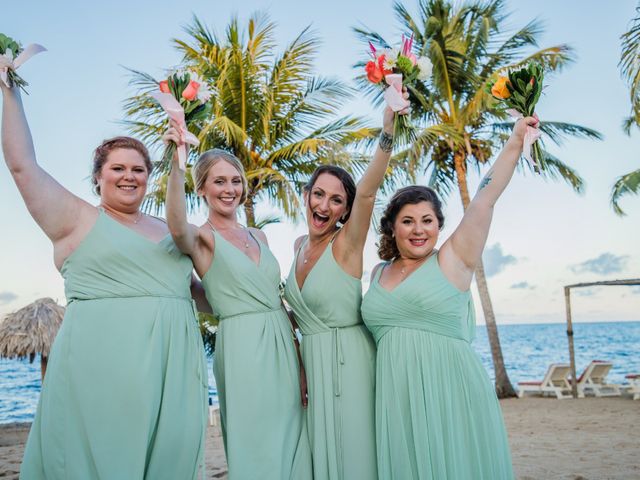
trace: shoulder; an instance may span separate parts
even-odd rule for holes
[[[268,240],[266,235],[262,230],[252,227],[248,227],[249,231],[258,239],[268,246]]]
[[[307,235],[302,235],[295,240],[294,245],[294,252],[297,252],[298,248],[299,249],[303,242],[307,237]]]

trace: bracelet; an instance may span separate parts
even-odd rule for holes
[[[383,131],[380,133],[379,144],[380,149],[386,153],[391,153],[391,152],[393,148],[393,135],[387,133]]]

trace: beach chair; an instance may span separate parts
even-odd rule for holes
[[[627,393],[633,395],[633,400],[640,400],[640,374],[636,373],[637,374],[629,374],[624,377],[629,381],[630,386],[627,389]]]
[[[578,398],[584,398],[586,393],[593,393],[596,397],[611,396],[621,396],[620,385],[606,383],[606,377],[613,365],[610,361],[593,360],[586,368],[577,380]]]
[[[217,418],[218,418],[216,414],[218,412],[219,414],[219,405],[214,405],[211,397],[209,397],[209,425],[212,426],[217,426],[218,424]]]
[[[571,386],[568,380],[568,376],[570,371],[570,366],[567,364],[551,364],[548,369],[542,381],[538,381],[518,382],[518,395],[521,399],[526,393],[539,394],[543,396],[549,394],[555,395],[557,399],[562,399],[570,397]]]

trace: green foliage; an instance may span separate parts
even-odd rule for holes
[[[401,30],[413,34],[415,55],[429,57],[433,65],[433,72],[429,88],[417,82],[415,90],[410,90],[414,123],[422,129],[431,131],[426,135],[418,134],[417,139],[396,155],[410,161],[411,167],[426,172],[434,188],[444,195],[448,195],[454,188],[460,189],[462,181],[466,191],[466,177],[461,179],[456,172],[466,172],[472,166],[477,168],[490,161],[508,138],[500,127],[513,124],[506,122],[507,114],[486,89],[488,84],[510,71],[515,72],[513,82],[525,93],[529,91],[534,94],[529,98],[536,101],[542,90],[541,82],[528,86],[531,75],[539,76],[557,72],[573,61],[573,50],[566,45],[558,45],[538,50],[538,41],[543,29],[539,20],[534,20],[514,32],[507,32],[506,25],[509,17],[503,0],[458,2],[443,0],[417,0],[417,15],[413,15],[403,3],[395,1],[394,10]],[[544,161],[553,157],[541,148],[541,176],[552,179],[561,178],[578,192],[582,187],[582,181],[575,171],[554,157],[552,162]],[[543,148],[545,138],[559,144],[565,135],[600,138],[600,134],[585,127],[558,122],[544,122],[540,123],[544,136],[539,142]],[[389,45],[380,35],[363,27],[354,29],[358,37],[364,42],[370,41],[378,45]],[[356,80],[377,102],[381,102],[379,91],[367,84],[366,77],[360,77]],[[461,162],[456,171],[455,161]],[[548,123],[553,127],[545,128]]]
[[[611,205],[617,215],[623,216],[626,215],[620,206],[619,202],[622,196],[631,193],[636,194],[640,193],[640,169],[639,169],[622,176],[617,179],[613,187],[611,197]]]
[[[22,52],[22,47],[20,43],[9,37],[4,34],[0,33],[0,54],[11,54],[12,59]],[[27,94],[25,87],[29,84],[13,70],[9,69],[7,76],[8,83],[11,88],[16,86],[23,90]]]
[[[255,13],[243,29],[236,17],[232,18],[223,35],[214,33],[196,17],[185,29],[186,38],[173,40],[175,47],[183,54],[182,67],[196,72],[212,92],[211,113],[201,126],[193,130],[200,140],[199,152],[214,148],[222,148],[234,154],[243,163],[249,184],[249,195],[245,208],[248,224],[255,225],[254,206],[258,200],[267,199],[290,219],[296,218],[301,210],[300,194],[307,178],[317,165],[340,159],[350,165],[350,156],[343,154],[348,147],[364,143],[371,138],[373,131],[365,127],[363,120],[355,116],[336,117],[342,105],[352,94],[352,90],[339,80],[313,75],[313,62],[321,41],[306,27],[281,52],[276,51],[275,26],[265,14]],[[168,123],[155,104],[147,100],[146,93],[157,86],[148,74],[132,71],[132,85],[138,88],[137,94],[125,101],[127,124],[132,132],[145,141],[156,144]],[[151,192],[149,205],[160,209],[164,203],[164,197],[157,189]]]

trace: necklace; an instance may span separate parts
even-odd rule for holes
[[[246,236],[243,242],[245,250],[250,248],[250,233],[249,229],[244,227],[239,226],[235,228],[233,230],[241,230],[245,231]],[[228,228],[226,229],[216,229],[213,225],[210,220],[207,220],[207,224],[214,230],[225,230],[229,231],[233,229]]]
[[[112,210],[101,205],[101,209],[106,213],[113,217],[114,216],[122,219],[137,225],[142,218],[143,214],[140,210],[137,211],[137,215],[135,219],[131,220],[126,214],[122,214],[116,210]]]
[[[408,264],[403,262],[403,266],[402,264],[400,271],[400,274],[404,276],[407,274],[407,268],[410,267],[414,267],[419,265],[423,263],[433,254],[435,250],[431,252],[428,255],[413,262]]]
[[[307,264],[311,258],[316,252],[318,250],[318,246],[325,248],[327,243],[321,242],[314,246],[310,246],[309,250],[305,253],[303,250],[303,264]],[[311,245],[310,241],[309,243],[308,241],[309,245]]]

